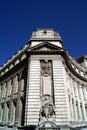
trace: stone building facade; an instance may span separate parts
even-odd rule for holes
[[[31,39],[27,42],[25,46],[22,48],[7,61],[0,69],[0,130],[56,130],[87,130],[87,56],[82,56],[77,59],[72,58],[65,49],[61,38],[59,34],[52,29],[38,29],[32,33]]]

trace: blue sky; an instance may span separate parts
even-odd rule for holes
[[[87,0],[0,0],[0,67],[6,61],[16,52],[30,39],[32,32],[33,31],[34,31],[38,28],[53,28],[56,30],[55,31],[59,32],[62,38],[64,45],[66,49],[72,57],[76,58],[82,55],[87,55]]]

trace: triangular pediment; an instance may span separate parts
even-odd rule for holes
[[[51,50],[55,51],[59,50],[63,50],[63,48],[57,46],[49,42],[45,41],[37,45],[35,45],[35,46],[30,48],[29,51],[53,51]]]

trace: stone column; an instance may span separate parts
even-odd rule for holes
[[[1,90],[2,85],[0,85],[0,121],[1,123],[2,115],[2,108],[1,104],[2,92],[2,88]]]
[[[70,109],[71,117],[71,121],[74,121],[74,115],[73,112],[74,114],[73,110],[72,99],[72,98],[70,95]]]
[[[0,101],[1,101],[1,98],[2,94],[1,89],[2,85],[0,85]],[[1,102],[0,102],[0,103],[1,103]]]
[[[5,115],[5,119],[6,125],[8,123],[8,119],[9,109],[9,102],[5,102],[5,107],[6,111]],[[11,88],[10,84],[10,80],[8,80],[6,85],[7,89],[6,92],[6,96],[5,101],[6,101],[9,95],[9,89],[11,89],[10,86]]]
[[[5,124],[5,120],[6,112],[6,103],[4,101],[4,105],[2,118],[2,124]]]
[[[6,109],[5,118],[5,122],[7,125],[8,115],[8,106],[6,102]]]
[[[67,102],[66,100],[67,104],[67,109],[68,117],[68,121],[71,122],[72,121],[72,117],[71,106],[70,108],[71,104],[70,106],[71,96],[71,88],[70,84],[69,80],[70,82],[70,77],[67,71],[63,73],[65,73],[64,77],[65,83],[66,88],[65,86],[66,90],[65,88],[66,92],[66,98]]]
[[[3,91],[4,97],[4,106],[2,118],[2,123],[5,124],[6,122],[6,99],[7,93],[6,88],[6,84],[5,82],[3,86],[4,92]]]
[[[15,85],[14,80],[15,79],[11,79],[10,82],[10,84],[9,84],[12,88],[10,100],[9,109],[8,121],[8,125],[13,125],[13,102],[14,90]]]
[[[22,89],[24,85],[23,82],[24,84],[22,77],[23,79],[22,74],[22,72],[19,76],[19,82],[18,80],[19,84],[18,82],[18,88],[17,101],[16,112],[15,123],[18,127],[19,126],[21,125],[21,121],[22,119],[21,120],[22,116],[21,118],[22,114],[22,107],[21,94],[21,89]]]
[[[75,117],[75,121],[78,121],[77,108],[77,101],[76,96],[77,98],[76,87],[74,79],[73,82],[73,91],[74,103],[74,107]]]
[[[82,87],[83,86],[79,85],[81,95],[82,105],[83,117],[84,119],[82,120],[86,121],[86,113],[84,101],[82,89]]]
[[[87,93],[86,86],[83,87],[83,92],[85,101],[87,101]]]
[[[78,90],[78,87],[76,83],[75,84],[76,89],[77,101],[78,113],[78,120],[81,121],[82,121],[82,115],[81,111],[80,102]]]
[[[83,93],[85,102],[87,102],[87,93],[86,86],[84,86],[83,89]],[[87,120],[87,108],[85,106],[86,112],[86,122]]]
[[[16,94],[18,91],[18,76],[17,74],[14,78],[14,93]]]
[[[73,105],[72,103],[73,107],[73,113],[74,121],[77,121],[77,113],[76,102],[74,89],[74,83],[73,85],[71,78],[70,80],[72,92],[72,98],[73,102],[72,100]]]

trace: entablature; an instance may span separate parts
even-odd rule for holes
[[[17,53],[16,53],[9,59],[8,59],[4,65],[0,67],[0,76],[2,76],[3,75],[15,66],[19,63],[26,58],[26,51],[28,47],[29,49],[30,44],[29,43],[31,42],[26,43]]]
[[[79,78],[86,82],[87,82],[87,79],[86,70],[77,63],[76,62],[76,61],[71,58],[66,51],[63,56],[67,66],[71,72]]]
[[[9,62],[5,64],[0,70],[0,77],[8,72],[21,62],[25,59],[26,59],[27,55],[26,57],[26,53],[23,53],[21,56],[21,54],[15,57],[14,55],[14,58],[8,61]]]
[[[24,60],[20,62],[16,65],[9,69],[7,72],[3,73],[4,74],[0,76],[0,83],[5,82],[12,78],[16,75],[20,74],[23,70],[27,68],[27,60],[25,58]]]

